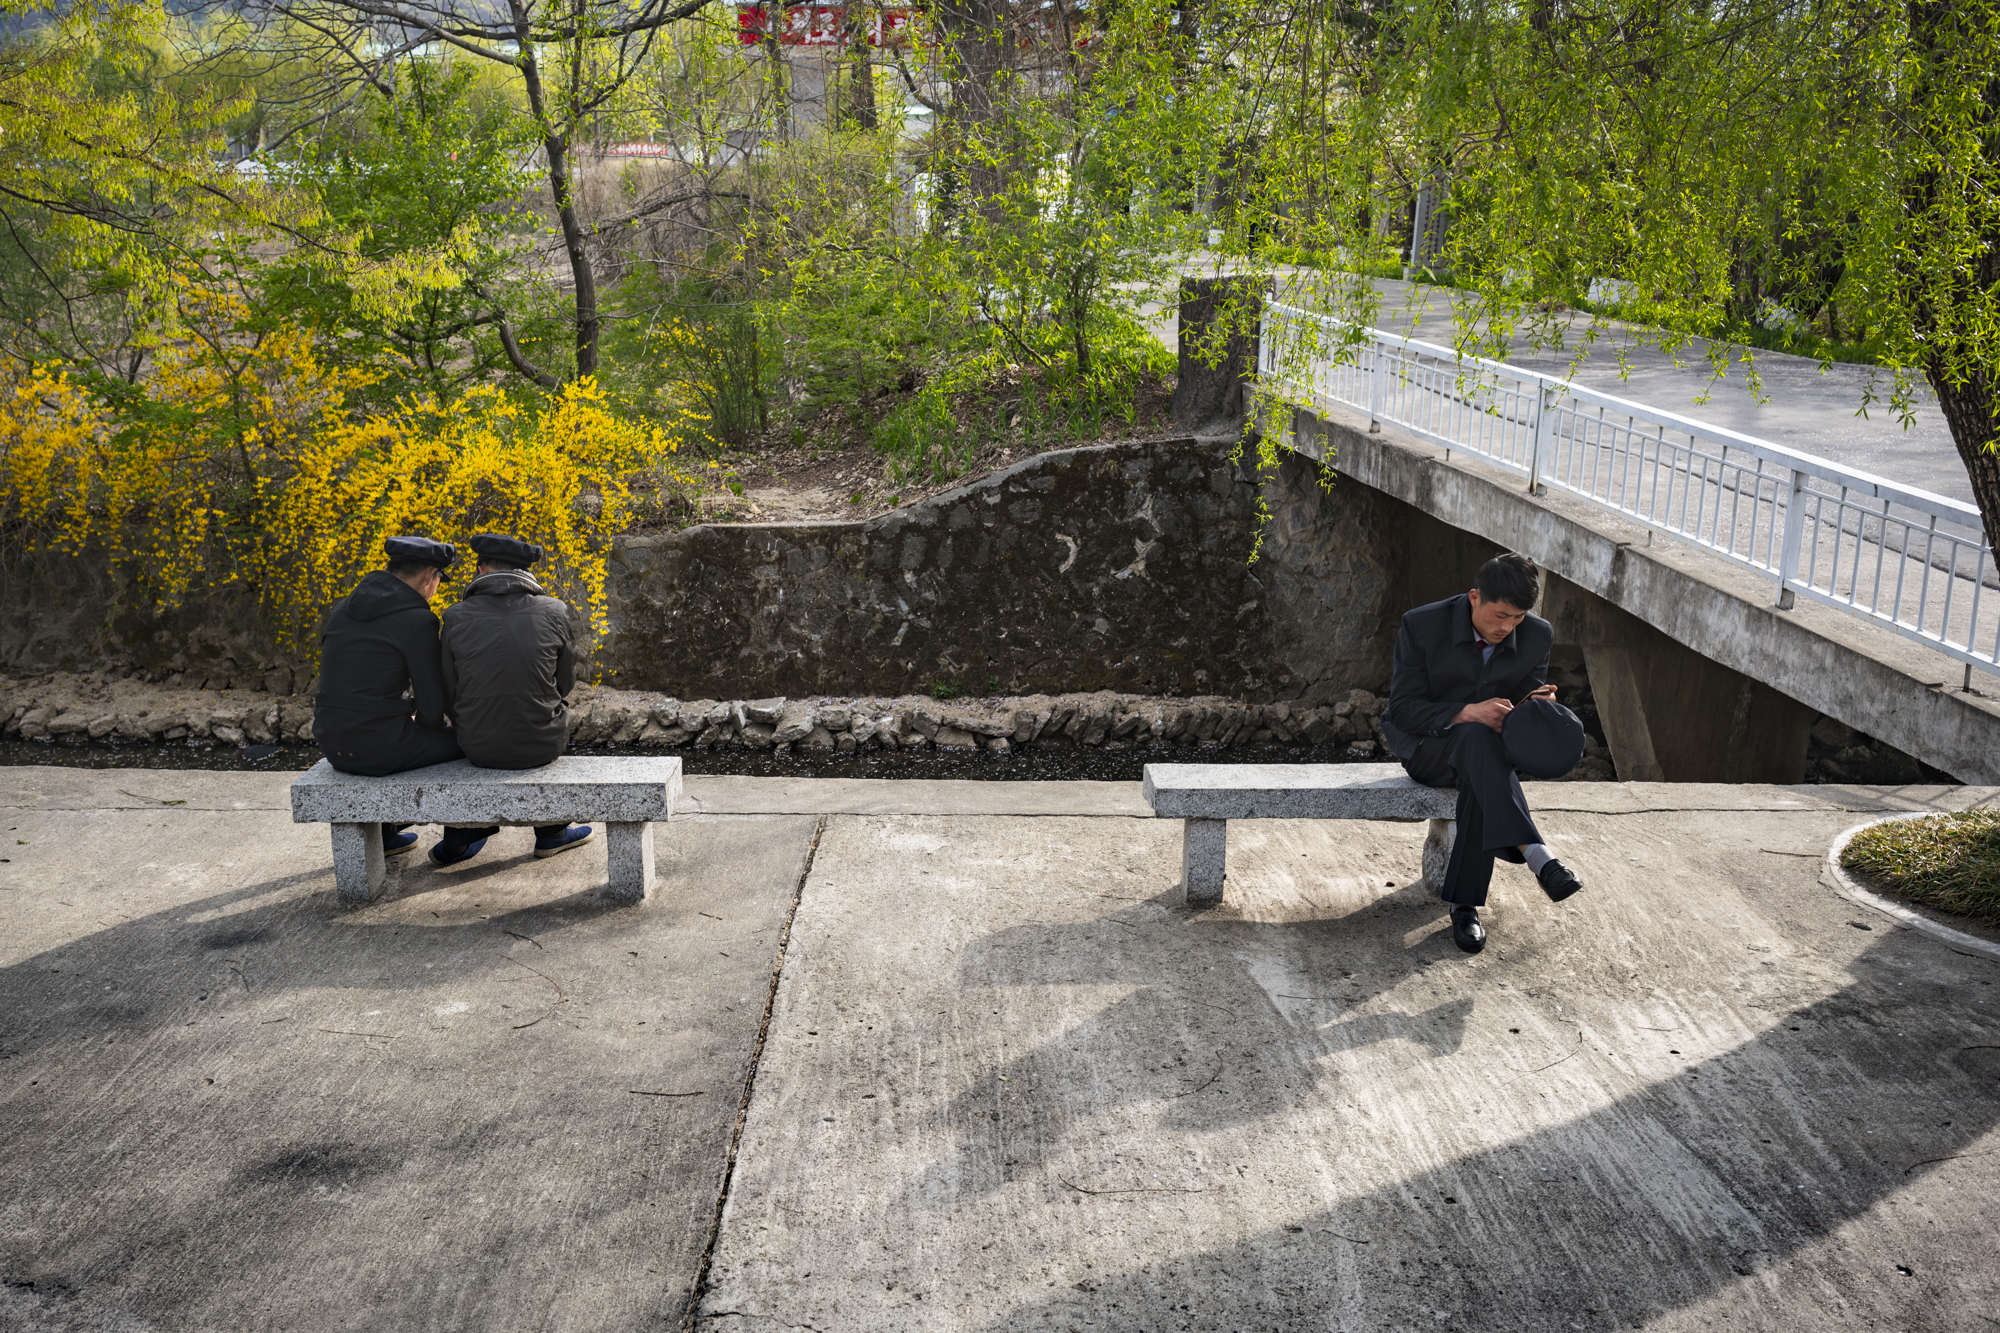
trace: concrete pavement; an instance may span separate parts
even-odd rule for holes
[[[446,872],[400,857],[385,901],[353,914],[332,907],[329,834],[270,807],[289,776],[0,768],[7,861],[0,869],[0,1330],[440,1329],[610,1330],[677,1320],[707,1244],[776,952],[818,821],[808,816],[678,820],[658,843],[659,872],[677,891],[643,913],[589,906],[584,897],[605,872],[602,846],[536,862],[529,830],[504,829],[479,860]]]
[[[587,909],[602,849],[535,863],[521,835],[457,875],[408,865],[390,898],[358,913],[334,909],[325,830],[290,825],[280,775],[0,769],[0,1142],[0,1329],[674,1328],[704,1265],[701,1329],[1988,1328],[2000,1291],[1989,1243],[2000,1217],[2000,969],[1854,905],[1820,879],[1829,841],[1875,812],[1996,803],[2000,791],[1571,784],[1531,789],[1549,834],[1589,887],[1559,908],[1503,870],[1486,954],[1463,958],[1415,876],[1422,826],[1251,821],[1237,826],[1223,907],[1194,913],[1175,900],[1179,827],[1147,817],[1123,784],[687,782],[704,809],[661,838],[663,895],[643,910]]]

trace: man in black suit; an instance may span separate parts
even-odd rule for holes
[[[369,573],[349,595],[332,604],[322,627],[318,691],[315,697],[314,735],[332,767],[344,773],[380,776],[458,759],[462,750],[446,721],[450,706],[440,660],[439,621],[428,605],[457,554],[453,545],[415,536],[395,536],[386,540],[387,568]],[[382,826],[385,853],[393,855],[411,850],[418,838],[399,824]]]
[[[1385,738],[1412,778],[1431,786],[1458,787],[1456,835],[1441,895],[1452,907],[1453,939],[1464,952],[1478,953],[1487,938],[1476,909],[1485,903],[1495,858],[1528,865],[1552,900],[1560,901],[1579,890],[1582,882],[1550,854],[1535,825],[1501,731],[1508,716],[1525,699],[1553,699],[1556,687],[1544,683],[1554,634],[1547,621],[1530,613],[1540,592],[1540,573],[1529,559],[1510,552],[1484,563],[1470,592],[1411,610],[1403,618],[1395,649],[1390,701],[1382,719]]]

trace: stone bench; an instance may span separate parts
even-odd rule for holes
[[[381,777],[356,776],[335,771],[324,758],[290,787],[294,823],[331,823],[337,897],[344,906],[366,903],[380,896],[387,871],[380,830],[383,824],[454,824],[520,826],[603,822],[609,876],[597,900],[615,904],[639,903],[651,894],[655,879],[652,823],[668,821],[681,791],[681,760],[673,757],[563,757],[544,767],[526,770],[484,769],[460,760]]]
[[[1188,904],[1214,904],[1222,899],[1225,875],[1227,820],[1248,818],[1430,821],[1422,858],[1424,879],[1433,886],[1441,885],[1452,843],[1457,795],[1455,789],[1427,787],[1408,777],[1399,763],[1322,765],[1298,764],[1147,764],[1144,770],[1143,795],[1157,817],[1184,819],[1182,886]]]

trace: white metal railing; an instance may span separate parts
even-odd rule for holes
[[[1839,608],[1987,671],[2000,672],[2000,572],[1975,507],[1742,434],[1544,375],[1272,301],[1265,306],[1259,350],[1259,378],[1289,398],[1342,404],[1368,413],[1372,430],[1385,422],[1451,449],[1471,453],[1526,477],[1532,494],[1553,487],[1774,577],[1777,605],[1788,610],[1800,595]]]

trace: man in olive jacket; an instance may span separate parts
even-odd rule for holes
[[[454,546],[420,537],[400,536],[386,540],[387,569],[370,572],[348,596],[334,603],[322,625],[319,682],[315,698],[314,735],[332,767],[345,773],[380,776],[461,758],[460,747],[446,723],[448,696],[440,661],[439,621],[428,605],[456,554]],[[398,826],[384,826],[384,848],[392,854],[408,850],[417,840]]]
[[[528,569],[544,554],[539,546],[507,536],[481,534],[468,543],[479,557],[476,575],[461,600],[443,613],[441,666],[458,742],[471,763],[488,768],[527,769],[552,763],[567,748],[569,715],[565,699],[574,686],[575,649],[566,605],[543,591]],[[441,865],[473,856],[497,828],[449,829],[430,856]],[[536,856],[547,857],[577,846],[592,836],[589,827],[537,827]]]

